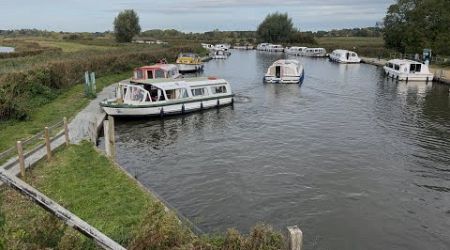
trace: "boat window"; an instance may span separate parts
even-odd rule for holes
[[[180,89],[176,89],[166,90],[166,94],[168,99],[170,100],[186,98],[190,97],[188,95],[188,94],[187,90],[184,88],[178,88]]]
[[[145,93],[146,92],[142,89],[138,87],[130,87],[131,91],[131,94],[130,99],[133,101],[142,101],[144,97]]]
[[[204,96],[206,92],[205,88],[196,88],[191,90],[193,96]]]
[[[421,64],[411,64],[410,67],[410,71],[411,73],[420,72],[421,70]]]
[[[157,69],[155,72],[155,78],[165,78],[165,72],[162,70],[161,69]]]
[[[135,74],[136,79],[142,79],[143,77],[143,72],[141,70],[137,70],[135,71],[136,75]]]
[[[147,70],[147,79],[153,79],[153,71],[149,70],[148,72]]]
[[[400,66],[398,65],[393,65],[395,66],[395,70],[399,70],[400,68]]]
[[[388,63],[388,67],[391,68],[393,68],[393,64],[392,63]]]
[[[220,85],[222,86],[217,86],[210,88],[212,89],[212,93],[215,94],[220,94],[225,93],[227,92],[226,87],[225,85]]]
[[[351,54],[352,57],[356,57],[356,54],[354,53]]]

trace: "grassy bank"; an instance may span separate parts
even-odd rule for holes
[[[0,122],[0,152],[15,145],[15,141],[29,137],[43,130],[44,127],[51,125],[59,121],[64,117],[70,118],[74,116],[88,104],[90,100],[84,96],[83,84],[80,83],[67,89],[60,91],[60,94],[55,96],[55,98],[42,105],[39,105],[39,97],[36,97],[29,102],[30,106],[30,114],[27,120],[9,120]],[[97,91],[101,91],[106,86],[124,79],[130,77],[130,72],[127,71],[123,73],[111,74],[97,79]],[[36,101],[36,105],[32,103]]]
[[[384,47],[384,41],[382,37],[323,37],[319,38],[316,38],[319,47],[322,47],[326,49],[330,52],[335,49],[343,49],[352,50],[361,55],[359,56],[376,57],[380,56],[383,57],[388,57],[392,51],[389,50]]]
[[[249,235],[242,235],[234,230],[230,230],[224,235],[196,237],[189,229],[181,224],[173,213],[165,211],[163,206],[114,165],[111,161],[96,151],[91,144],[86,142],[79,145],[73,145],[67,148],[63,148],[56,152],[53,160],[49,163],[42,161],[29,173],[26,181],[113,239],[129,249],[280,249],[284,247],[284,241],[282,236],[266,226],[256,226]],[[0,247],[2,243],[5,249],[92,249],[96,248],[92,241],[70,228],[51,216],[44,210],[9,188],[3,187],[0,193]]]

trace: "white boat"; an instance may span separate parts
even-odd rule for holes
[[[307,48],[302,55],[302,56],[317,57],[326,57],[326,50],[323,48]]]
[[[215,47],[215,49],[221,49],[226,50],[230,49],[231,46],[228,44],[216,44]]]
[[[214,49],[214,45],[210,44],[203,43],[201,44],[203,48],[210,50]]]
[[[241,45],[243,46],[239,45],[235,45],[234,47],[233,45],[233,49],[242,50],[253,50],[254,48],[254,46],[252,45]]]
[[[228,57],[228,53],[223,49],[215,49],[211,51],[210,56],[213,59],[227,59]]]
[[[260,51],[266,51],[268,46],[272,44],[269,43],[260,43],[262,44],[258,44],[256,49]]]
[[[108,115],[119,116],[163,116],[177,114],[184,114],[190,112],[233,104],[233,96],[230,84],[225,80],[212,77],[196,78],[154,80],[149,79],[131,82],[128,81],[120,82],[116,91],[116,98],[105,100],[99,104]]]
[[[183,77],[182,76],[179,72],[177,66],[173,64],[168,64],[160,63],[155,65],[147,66],[143,66],[135,69],[134,72],[132,80],[136,80],[157,79],[162,79],[169,78],[174,79]]]
[[[304,77],[304,67],[299,61],[295,60],[278,60],[271,65],[268,69],[266,74],[264,78],[264,82],[269,83],[293,83],[302,84]]]
[[[433,80],[434,75],[429,71],[428,65],[418,62],[410,60],[404,59],[394,59],[388,61],[384,67],[383,67],[387,76],[402,81],[429,81]]]
[[[356,52],[346,50],[336,49],[338,50],[334,50],[329,56],[330,60],[340,63],[360,63],[361,59],[358,56]]]
[[[302,55],[307,48],[308,47],[303,47],[291,46],[293,47],[289,47],[285,48],[284,52],[289,55],[294,55],[298,56]]]
[[[275,44],[271,44],[266,47],[266,51],[273,52],[283,52],[284,50],[283,46],[281,45]]]

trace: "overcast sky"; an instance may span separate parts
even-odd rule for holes
[[[215,29],[226,30],[254,30],[267,14],[277,11],[282,12],[287,12],[293,20],[296,27],[304,31],[309,30],[328,30],[336,28],[347,28],[373,26],[384,17],[387,8],[395,0],[183,0],[45,0],[0,0],[0,29],[10,29],[33,28],[57,31],[85,31],[89,32],[111,30],[114,18],[121,10],[131,8],[138,12],[142,29],[168,29],[172,28],[184,31],[201,32]]]

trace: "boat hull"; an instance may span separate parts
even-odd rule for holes
[[[279,78],[278,78],[271,76],[265,76],[264,78],[264,82],[267,83],[271,83],[290,84],[297,84],[301,85],[303,83],[304,77],[304,70],[300,76],[291,76],[287,77],[287,76]]]
[[[432,81],[434,77],[435,76],[431,73],[427,74],[428,73],[400,73],[396,71],[392,70],[391,70],[388,68],[384,67],[385,72],[388,77],[396,80],[403,81]]]
[[[178,70],[181,72],[194,72],[199,71],[203,69],[203,64],[177,64]]]
[[[233,103],[233,96],[228,96],[226,97],[220,97],[212,99],[204,100],[193,101],[182,103],[167,104],[163,105],[155,106],[142,106],[124,107],[120,106],[108,105],[102,106],[103,110],[109,115],[116,116],[123,116],[121,117],[130,116],[134,117],[143,116],[162,116],[183,114],[207,109],[220,107],[229,105]]]

